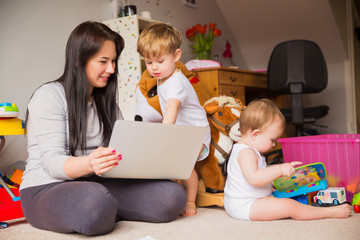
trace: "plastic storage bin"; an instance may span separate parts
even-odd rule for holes
[[[349,190],[351,185],[356,185],[359,180],[360,182],[360,134],[328,134],[326,135],[321,135],[298,137],[282,138],[277,140],[282,143],[282,149],[284,158],[284,162],[300,161],[304,164],[309,164],[318,162],[322,162],[325,166],[327,173],[327,178],[329,181],[329,187],[333,181],[337,187],[346,187],[348,200],[351,201],[353,193]]]

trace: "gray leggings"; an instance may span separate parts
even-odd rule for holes
[[[112,231],[117,220],[129,220],[153,222],[168,222],[174,220],[181,212],[184,208],[186,203],[186,195],[184,189],[178,183],[167,180],[148,180],[126,179],[108,179],[95,176],[75,180],[27,188],[20,191],[21,203],[24,215],[29,223],[35,227],[46,230],[64,233],[77,232],[86,235],[94,235],[103,234]]]

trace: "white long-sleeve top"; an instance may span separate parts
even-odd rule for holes
[[[69,150],[69,131],[67,105],[64,89],[62,85],[58,82],[54,82],[43,85],[36,90],[28,105],[29,114],[27,123],[28,157],[20,189],[68,180],[72,179],[66,175],[64,169],[65,161],[70,157]],[[85,154],[88,154],[103,143],[102,138],[102,130],[100,129],[98,116],[97,116],[95,103],[89,101],[88,108],[87,149]],[[79,149],[76,153],[77,157],[83,155]],[[123,119],[120,111],[119,119]]]

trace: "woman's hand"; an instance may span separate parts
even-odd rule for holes
[[[98,148],[86,156],[74,157],[69,157],[65,162],[64,166],[64,170],[67,176],[74,179],[88,175],[92,173],[99,175],[108,171],[119,164],[117,163],[122,159],[122,155],[117,153],[114,149],[102,147],[98,147]]]
[[[291,162],[289,163],[285,163],[278,165],[280,166],[281,176],[290,177],[295,171],[295,170],[294,166],[302,164],[302,162]]]
[[[102,147],[98,147],[98,148],[88,155],[89,163],[90,167],[94,172],[97,175],[101,175],[101,174],[106,172],[118,165],[118,162],[122,159],[122,155],[117,153],[116,150],[109,148]]]

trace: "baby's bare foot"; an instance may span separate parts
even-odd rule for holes
[[[188,201],[186,204],[186,205],[182,213],[181,212],[181,216],[191,216],[196,215],[197,212],[195,203],[193,202]]]
[[[333,210],[331,214],[331,217],[336,218],[346,218],[350,216],[351,212],[351,206],[348,204],[341,204],[343,205],[335,206],[334,206],[329,209]]]

